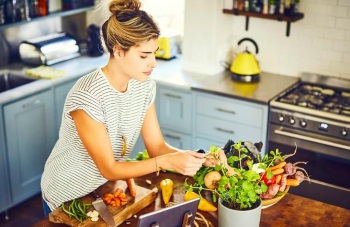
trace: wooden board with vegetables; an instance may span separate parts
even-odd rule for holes
[[[103,198],[108,205],[108,207],[113,216],[114,219],[117,226],[124,222],[127,219],[131,217],[147,206],[155,201],[158,189],[157,188],[149,189],[136,185],[134,185],[131,192],[126,181],[118,181],[114,182],[108,182],[96,190],[99,195]],[[97,221],[92,221],[91,218],[85,218],[81,223],[75,218],[68,215],[62,208],[60,208],[50,213],[49,218],[50,222],[56,223],[60,223],[72,226],[88,227],[89,226],[108,226],[100,217]],[[121,203],[117,205],[113,203],[107,203],[105,199],[107,195],[116,195],[116,199],[117,198],[121,199],[120,193],[125,193],[125,198],[122,200],[127,202],[125,203]],[[75,203],[80,202],[82,206],[91,204],[95,199],[93,195],[91,194],[84,197],[74,200]],[[65,208],[68,210],[72,202],[68,203],[65,203]],[[91,205],[87,211],[93,211],[94,209]],[[119,193],[118,195],[115,194]]]

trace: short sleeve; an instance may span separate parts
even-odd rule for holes
[[[101,123],[104,123],[104,117],[103,110],[100,103],[99,102],[94,96],[86,91],[77,90],[70,93],[66,101],[65,110],[65,114],[69,114],[71,112],[79,109],[83,110],[93,119]]]

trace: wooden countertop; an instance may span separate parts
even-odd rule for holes
[[[282,227],[285,226],[324,226],[341,227],[350,226],[350,210],[338,207],[302,197],[290,194],[287,194],[280,202],[268,208],[262,210],[260,225],[261,227],[274,226]],[[162,172],[158,178],[155,174],[146,175],[146,176],[135,179],[137,185],[151,189],[159,185],[159,183],[162,179],[169,178],[174,181],[174,193],[171,201],[177,203],[184,201],[183,199],[184,191],[182,191],[183,182],[185,181],[186,177],[175,173],[164,173]],[[161,196],[159,191],[155,202],[145,208],[137,214],[137,216],[157,210],[164,207]],[[37,227],[57,227],[64,226],[66,225],[52,223],[47,219],[43,219],[32,226]],[[198,211],[202,214],[216,226],[217,226],[217,212],[210,212]],[[137,226],[138,218],[133,217],[128,220],[128,223],[124,222],[121,226],[124,227],[130,227]],[[150,180],[152,184],[148,184],[145,180]]]

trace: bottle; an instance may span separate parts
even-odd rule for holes
[[[262,12],[263,4],[262,0],[257,0],[255,11],[255,12],[260,13]]]
[[[28,0],[21,0],[19,1],[20,13],[20,19],[26,21],[32,20],[31,19],[29,13],[29,7]]]
[[[268,0],[264,0],[263,4],[263,8],[262,13],[264,14],[268,14]]]
[[[275,14],[276,4],[275,0],[269,0],[269,14]]]
[[[44,16],[48,15],[48,4],[47,0],[38,0],[38,4],[39,16]]]
[[[6,20],[5,22],[5,12],[6,0],[0,0],[0,25],[3,24],[5,24]]]
[[[284,13],[284,4],[285,4],[284,0],[280,0],[279,14],[283,15]]]
[[[244,11],[249,11],[249,0],[245,0],[244,3]]]

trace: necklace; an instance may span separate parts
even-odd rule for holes
[[[124,156],[126,154],[127,146],[127,139],[123,133],[122,132],[120,128],[118,126],[118,131],[121,135],[121,136],[123,143],[121,154],[121,156]],[[109,71],[107,66],[105,66],[104,69],[105,72],[104,73],[106,76],[106,78],[109,82],[111,85],[111,82],[108,77],[107,75]]]
[[[126,137],[122,134],[123,145],[121,155],[124,156],[126,152],[127,148],[127,142]]]

